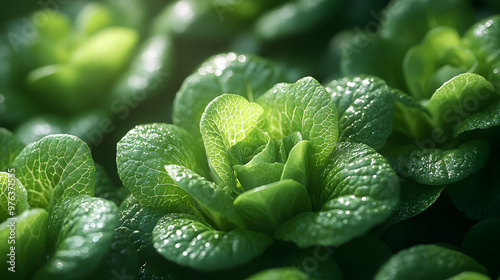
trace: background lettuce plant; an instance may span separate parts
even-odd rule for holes
[[[380,24],[380,30],[366,42],[366,48],[360,48],[356,43],[360,34],[345,37],[338,44],[344,47],[341,62],[343,74],[369,74],[381,76],[392,86],[408,92],[414,102],[421,105],[413,108],[397,104],[394,131],[390,143],[382,152],[401,176],[425,185],[437,185],[442,186],[460,181],[480,170],[487,164],[490,153],[489,147],[494,147],[494,136],[497,131],[498,102],[499,98],[496,66],[498,47],[496,35],[498,16],[493,15],[473,24],[473,10],[466,1],[451,1],[444,11],[444,3],[434,3],[430,1],[395,1],[384,10],[384,19]],[[376,63],[356,63],[360,60],[373,61],[386,60],[389,67],[375,67]],[[425,20],[440,12],[445,12],[447,16],[438,16],[434,22]],[[417,28],[413,28],[412,19],[424,23]],[[429,197],[435,197],[434,193],[429,191]],[[434,172],[428,173],[429,167]]]
[[[402,179],[401,200],[390,218],[374,232],[382,233],[382,238],[397,250],[410,247],[416,243],[400,245],[389,237],[405,234],[405,228],[410,228],[427,214],[423,210],[444,207],[440,211],[456,209],[465,214],[458,213],[450,225],[458,227],[445,238],[460,246],[461,239],[467,228],[477,221],[499,216],[498,183],[487,175],[498,167],[496,140],[498,136],[498,104],[499,96],[497,63],[498,43],[498,15],[484,14],[475,18],[471,2],[454,0],[449,2],[415,1],[394,1],[383,11],[379,31],[371,34],[348,33],[338,37],[336,43],[337,50],[343,50],[340,59],[342,75],[376,75],[387,81],[388,85],[407,92],[416,106],[411,107],[397,104],[393,131],[385,146],[380,150]],[[497,275],[493,266],[482,260],[490,275]],[[419,250],[432,252],[432,248],[419,248]],[[388,274],[391,268],[379,273],[383,275]],[[437,220],[428,226],[438,224]],[[435,201],[441,202],[433,207]],[[422,23],[415,26],[414,22]]]
[[[114,119],[127,113],[130,108],[154,93],[165,83],[172,58],[172,44],[168,34],[159,30],[155,33],[150,30],[149,20],[145,7],[137,1],[132,0],[119,3],[111,1],[74,1],[70,3],[55,3],[52,9],[42,7],[8,23],[2,33],[2,38],[0,91],[2,96],[1,125],[12,129],[26,145],[50,134],[67,133],[78,136],[89,143],[100,144],[102,135],[94,136],[96,130],[109,130]]]
[[[293,242],[300,247],[340,245],[364,233],[387,218],[398,201],[399,182],[393,170],[383,157],[366,143],[339,141],[339,130],[343,128],[345,140],[350,138],[347,129],[361,137],[373,122],[339,125],[339,112],[330,93],[313,78],[307,77],[292,83],[279,83],[279,68],[264,60],[252,56],[231,53],[212,57],[186,80],[177,95],[174,120],[182,120],[172,125],[157,123],[137,126],[126,134],[118,144],[117,162],[119,173],[124,185],[141,205],[169,213],[158,219],[152,233],[152,243],[157,252],[167,259],[200,270],[218,270],[246,263],[261,254],[271,243],[273,239]],[[384,85],[382,81],[366,79],[365,84],[378,83],[375,87],[389,98],[380,102],[394,111],[394,98],[397,94]],[[363,92],[343,104],[356,106],[369,92]],[[182,104],[182,100],[198,100],[197,106],[190,107]],[[196,128],[199,123],[199,134],[187,132]],[[351,110],[345,108],[344,115],[352,114]],[[151,240],[141,240],[140,244],[150,243]],[[205,109],[202,105],[204,100],[207,104]]]

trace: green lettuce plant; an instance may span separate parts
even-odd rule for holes
[[[2,255],[1,274],[3,279],[85,279],[89,277],[104,279],[112,277],[112,269],[116,267],[116,271],[120,272],[127,264],[130,275],[136,272],[138,266],[134,251],[126,238],[114,232],[118,222],[118,208],[115,203],[102,198],[94,197],[96,177],[101,178],[103,174],[95,175],[94,163],[88,145],[73,135],[51,135],[25,147],[10,131],[0,128],[0,136],[2,165],[0,175],[0,250]]]
[[[383,131],[379,138],[365,143],[372,125],[385,125],[384,120],[373,120],[367,111],[366,122],[339,122],[339,117],[348,118],[362,112],[354,109],[370,94],[384,96],[377,105],[388,109],[389,119],[400,93],[393,91],[380,81],[368,78],[358,83],[378,89],[376,93],[362,91],[350,96],[338,97],[343,106],[339,111],[331,96],[345,89],[333,88],[332,94],[310,76],[293,83],[278,83],[281,77],[279,69],[269,62],[252,56],[230,53],[210,58],[186,80],[177,95],[174,110],[174,125],[157,123],[136,126],[119,141],[117,148],[117,162],[119,175],[124,185],[141,205],[168,213],[157,220],[155,227],[144,232],[152,232],[152,240],[139,242],[152,244],[158,253],[170,261],[204,271],[225,269],[245,263],[258,256],[275,240],[291,241],[300,247],[340,245],[364,233],[387,218],[398,201],[399,181],[389,163],[369,145],[379,147],[388,133]],[[184,100],[197,101],[196,106],[182,104]],[[350,85],[351,81],[339,81],[338,88],[343,83]]]
[[[450,184],[449,192],[458,208],[473,219],[495,217],[499,206],[489,194],[496,190],[493,179],[480,189],[464,188],[461,181],[473,175],[467,182],[479,177],[474,174],[483,169],[492,170],[498,163],[491,155],[496,154],[495,139],[498,134],[499,99],[498,74],[498,15],[493,15],[473,23],[473,9],[468,1],[452,0],[444,2],[420,1],[394,1],[383,10],[379,28],[375,33],[355,33],[339,38],[337,47],[342,50],[341,63],[342,75],[376,75],[384,79],[391,86],[406,91],[416,105],[412,108],[397,103],[393,132],[386,145],[381,152],[405,181],[402,188],[402,201],[391,219],[394,223],[413,216],[428,208],[436,200],[443,189]],[[465,204],[459,198],[471,199],[475,196],[489,202],[481,206],[477,203]],[[489,214],[473,215],[471,211],[488,212]],[[403,213],[398,210],[420,209]],[[472,198],[466,194],[475,193]]]

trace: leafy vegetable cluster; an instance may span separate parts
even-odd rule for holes
[[[425,279],[500,279],[500,186],[496,174],[500,167],[497,139],[500,135],[500,19],[498,2],[485,0],[478,4],[463,0],[430,1],[424,0],[362,1],[371,16],[358,18],[360,1],[228,1],[176,0],[171,2],[126,0],[120,3],[105,0],[87,3],[79,0],[29,14],[31,20],[46,18],[46,24],[32,24],[23,17],[8,24],[0,51],[0,127],[0,147],[0,246],[2,279]],[[147,116],[131,118],[117,126],[140,103],[147,107]],[[164,90],[162,98],[145,102],[147,97]],[[112,142],[99,145],[105,133]]]
[[[3,279],[82,279],[86,277],[96,277],[100,279],[109,279],[112,275],[112,266],[121,267],[131,264],[127,269],[134,271],[134,267],[138,268],[137,258],[123,253],[134,250],[125,238],[117,234],[114,230],[118,223],[118,206],[110,200],[94,196],[96,180],[105,189],[104,183],[109,180],[100,167],[97,173],[89,148],[83,141],[74,136],[66,135],[54,135],[48,136],[39,141],[26,146],[17,140],[11,132],[1,128],[0,135],[2,161],[0,167],[0,198],[1,202],[0,249],[2,256],[1,274]],[[107,265],[101,265],[105,260]]]
[[[274,239],[295,242],[299,247],[340,245],[364,233],[387,218],[397,203],[399,194],[399,182],[397,176],[385,159],[369,145],[378,146],[388,137],[387,132],[371,140],[366,131],[372,126],[385,125],[383,119],[373,120],[368,111],[364,122],[338,122],[341,114],[344,120],[358,113],[353,108],[370,96],[368,91],[360,92],[355,96],[343,96],[343,107],[338,110],[330,93],[313,78],[307,77],[293,83],[278,83],[283,77],[279,69],[270,62],[252,56],[231,53],[216,56],[209,60],[187,79],[178,93],[174,110],[175,125],[157,123],[137,126],[118,142],[117,169],[124,184],[139,203],[169,213],[160,219],[152,231],[153,246],[164,257],[179,264],[202,270],[217,270],[230,268],[249,261],[262,253]],[[379,79],[367,78],[362,81],[339,80],[331,83],[348,84],[359,82],[360,86],[377,88],[379,95],[386,97],[374,106],[384,107],[394,114],[394,101],[402,97],[400,93],[393,91]],[[185,106],[184,100],[197,100],[196,106]],[[335,94],[348,91],[339,86]],[[253,79],[258,72],[261,78]]]

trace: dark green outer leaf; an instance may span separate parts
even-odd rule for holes
[[[192,213],[196,213],[191,200],[184,190],[176,186],[165,170],[164,165],[175,164],[186,167],[200,174],[208,174],[205,153],[200,144],[186,130],[173,125],[157,123],[137,126],[126,134],[117,144],[117,161],[118,173],[123,184],[141,204],[161,209]]]
[[[320,203],[325,203],[333,198],[338,198],[351,195],[360,196],[371,196],[383,200],[387,199],[392,201],[390,204],[396,203],[398,199],[394,200],[394,196],[398,197],[400,188],[398,180],[393,170],[384,158],[373,149],[364,144],[358,143],[346,143],[344,142],[337,145],[332,153],[328,164],[325,168],[318,180],[321,184],[317,191],[318,198]]]
[[[324,86],[331,95],[334,102],[337,106],[339,114],[339,141],[346,142],[364,143],[375,149],[380,149],[385,143],[392,131],[392,127],[395,110],[391,90],[383,80],[375,77],[367,76],[357,76],[357,77],[337,79]]]
[[[13,133],[8,130],[4,128],[0,127],[0,171],[6,171],[14,159],[21,151],[25,145],[15,137]]]
[[[420,149],[412,145],[412,146],[397,148],[385,155],[394,167],[402,176],[410,178],[422,184],[431,185],[442,185],[457,182],[468,177],[482,168],[488,159],[489,155],[489,146],[487,141],[477,139],[465,143],[454,149],[446,150],[436,149]]]
[[[206,106],[216,97],[225,93],[229,93],[241,95],[250,101],[253,101],[277,83],[286,81],[284,72],[276,65],[270,61],[258,58],[252,55],[245,55],[232,53],[216,55],[208,59],[192,74],[185,79],[174,100],[173,113],[173,120],[174,124],[183,127],[194,136],[201,141],[201,135],[199,129],[199,125],[201,118]]]
[[[153,239],[154,245],[158,252],[164,257],[181,265],[189,266],[198,270],[211,271],[230,268],[247,262],[261,254],[267,246],[271,245],[272,239],[265,234],[252,231],[237,229],[226,232],[220,231],[216,231],[200,218],[192,215],[184,214],[168,214],[159,221],[153,232]]]
[[[471,271],[485,273],[485,268],[479,264],[472,258],[460,252],[435,245],[418,245],[402,251],[395,255],[379,269],[374,279],[377,280],[402,279],[415,280],[419,279],[439,280],[448,278],[465,271]]]
[[[456,137],[463,133],[474,130],[481,129],[485,130],[495,126],[500,126],[500,99],[486,108],[482,111],[476,112],[471,115],[471,116],[464,120],[454,129],[453,133],[453,137]]]
[[[54,246],[54,251],[44,265],[36,274],[34,279],[83,279],[99,266],[100,261],[104,258],[108,251],[113,240],[114,230],[118,222],[118,209],[115,204],[104,199],[86,196],[79,196],[75,197],[70,197],[62,200],[54,207],[49,220],[48,230],[51,242]]]
[[[390,217],[383,225],[388,227],[399,222],[410,218],[424,211],[432,205],[439,197],[445,186],[431,186],[420,184],[412,180],[406,179],[401,184],[401,197],[400,201],[393,211]]]
[[[486,78],[498,88],[500,85],[500,75],[499,71],[500,65],[500,52],[498,51],[500,47],[500,15],[494,15],[494,16],[486,18],[476,23],[468,29],[463,38],[464,45],[472,50],[478,58],[479,62],[479,66],[478,73]]]
[[[95,171],[94,164],[90,150],[86,143],[74,136],[68,135],[52,135],[43,138],[39,141],[26,146],[16,158],[14,164],[16,171],[16,176],[27,190],[29,204],[33,207],[39,207],[49,210],[57,203],[59,199],[69,197],[80,195],[93,195],[95,187],[94,176]]]
[[[311,186],[310,192],[318,212],[307,212],[300,214],[281,225],[274,234],[275,238],[294,242],[301,247],[316,245],[330,246],[342,244],[366,232],[372,227],[388,218],[398,201],[399,195],[399,181],[393,170],[383,157],[365,144],[342,142],[337,144],[324,170]]]
[[[313,77],[305,77],[292,84],[281,83],[276,85],[258,99],[256,102],[264,108],[264,117],[266,121],[266,129],[270,134],[272,138],[277,139],[287,136],[296,132],[300,132],[304,140],[310,140],[312,147],[310,157],[310,166],[317,167],[324,165],[338,138],[338,124],[337,109],[330,96],[326,90]]]
[[[119,219],[119,224],[115,230],[127,238],[130,243],[135,247],[135,251],[141,260],[150,258],[156,255],[156,251],[153,246],[152,236],[152,232],[158,221],[162,217],[166,214],[166,211],[161,211],[151,207],[140,204],[131,194],[120,206]]]

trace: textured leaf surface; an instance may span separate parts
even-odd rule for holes
[[[174,124],[183,127],[198,139],[201,139],[199,128],[201,117],[206,107],[214,98],[225,93],[237,94],[242,96],[251,102],[253,101],[277,83],[286,81],[284,73],[278,66],[267,60],[261,59],[251,55],[246,55],[231,53],[217,55],[208,59],[192,74],[185,79],[174,100],[173,113],[173,118]]]
[[[481,111],[473,113],[471,116],[464,120],[455,128],[453,132],[453,136],[456,137],[462,133],[474,130],[481,129],[485,130],[491,128],[495,126],[500,126],[500,100],[496,101]]]
[[[338,138],[338,128],[337,109],[326,89],[319,84],[316,80],[310,77],[306,77],[292,84],[281,83],[276,85],[258,99],[257,103],[261,105],[264,109],[264,117],[266,121],[266,129],[270,134],[272,138],[277,139],[290,135],[297,131],[301,133],[303,139],[311,141],[312,149],[310,165],[315,166],[320,166],[324,165]]]
[[[419,149],[414,146],[408,146],[396,148],[388,153],[386,156],[394,167],[402,176],[410,178],[421,184],[432,185],[443,185],[457,182],[480,170],[487,162],[489,155],[489,146],[487,142],[479,139],[475,139],[465,143],[454,149],[446,150],[436,149]]]
[[[119,222],[116,231],[123,235],[134,247],[136,252],[141,259],[147,259],[152,257],[157,253],[153,246],[152,236],[152,232],[158,221],[162,217],[167,213],[148,206],[142,205],[131,195],[120,204]]]
[[[431,206],[439,197],[445,186],[431,186],[420,184],[411,180],[407,179],[401,183],[401,196],[400,201],[394,209],[390,217],[385,224],[387,227],[391,225],[410,218],[421,213]]]
[[[342,244],[366,232],[372,227],[388,218],[399,199],[399,181],[393,170],[383,157],[365,144],[343,142],[337,144],[331,156],[325,169],[317,180],[317,187],[309,189],[314,199],[315,205],[319,211],[302,213],[281,225],[274,234],[275,238],[294,242],[301,247],[316,245],[330,246]]]
[[[464,35],[463,44],[474,52],[479,61],[478,69],[477,72],[481,75],[485,77],[497,87],[500,80],[500,75],[499,71],[500,65],[500,54],[498,50],[500,46],[500,15],[493,15],[493,16],[483,19],[470,27]]]
[[[326,85],[327,92],[330,92],[332,99],[337,106],[339,117],[339,137],[338,141],[347,142],[363,143],[368,145],[375,149],[381,148],[385,143],[392,131],[392,127],[395,110],[393,98],[391,93],[392,89],[388,87],[383,80],[375,77],[363,76],[349,78],[345,78],[334,80]]]
[[[0,222],[2,222],[8,218],[14,216],[19,215],[24,211],[30,208],[30,206],[28,203],[28,198],[26,190],[17,178],[12,174],[4,172],[0,172]]]
[[[374,279],[376,280],[401,279],[445,279],[453,276],[461,272],[470,271],[484,273],[486,272],[485,268],[479,264],[472,258],[460,252],[435,245],[418,245],[402,251],[395,255],[379,269]]]
[[[175,164],[186,167],[200,174],[207,174],[206,159],[203,148],[186,130],[173,125],[156,123],[137,126],[126,134],[117,144],[117,161],[118,173],[123,184],[141,204],[162,209],[192,213],[196,213],[191,200],[184,190],[178,187],[168,175],[164,167],[169,164]]]
[[[266,247],[270,245],[272,241],[270,237],[264,234],[247,230],[237,229],[225,232],[223,231],[217,231],[200,218],[192,215],[184,214],[168,214],[161,219],[153,231],[153,238],[154,246],[161,255],[171,261],[200,270],[207,271],[212,271],[230,268],[248,262],[262,253]]]
[[[51,135],[43,138],[39,141],[26,146],[16,158],[14,164],[16,171],[16,176],[27,190],[29,204],[33,207],[39,207],[49,210],[62,198],[70,197],[80,195],[93,195],[95,187],[95,171],[94,164],[90,150],[86,143],[74,136],[68,135]]]
[[[99,266],[98,265],[108,252],[111,244],[113,240],[114,230],[118,222],[118,209],[115,204],[104,199],[86,196],[69,197],[62,200],[54,207],[49,220],[48,229],[51,240],[51,243],[55,245],[53,252],[40,270],[36,274],[34,279],[52,279],[57,277],[59,279],[83,279]]]
[[[202,116],[200,123],[200,130],[211,170],[211,174],[217,184],[222,187],[234,190],[236,187],[236,179],[234,175],[233,165],[230,153],[230,148],[242,140],[255,128],[262,125],[262,118],[263,110],[258,104],[248,101],[242,96],[231,94],[224,94],[214,99],[206,108]]]

